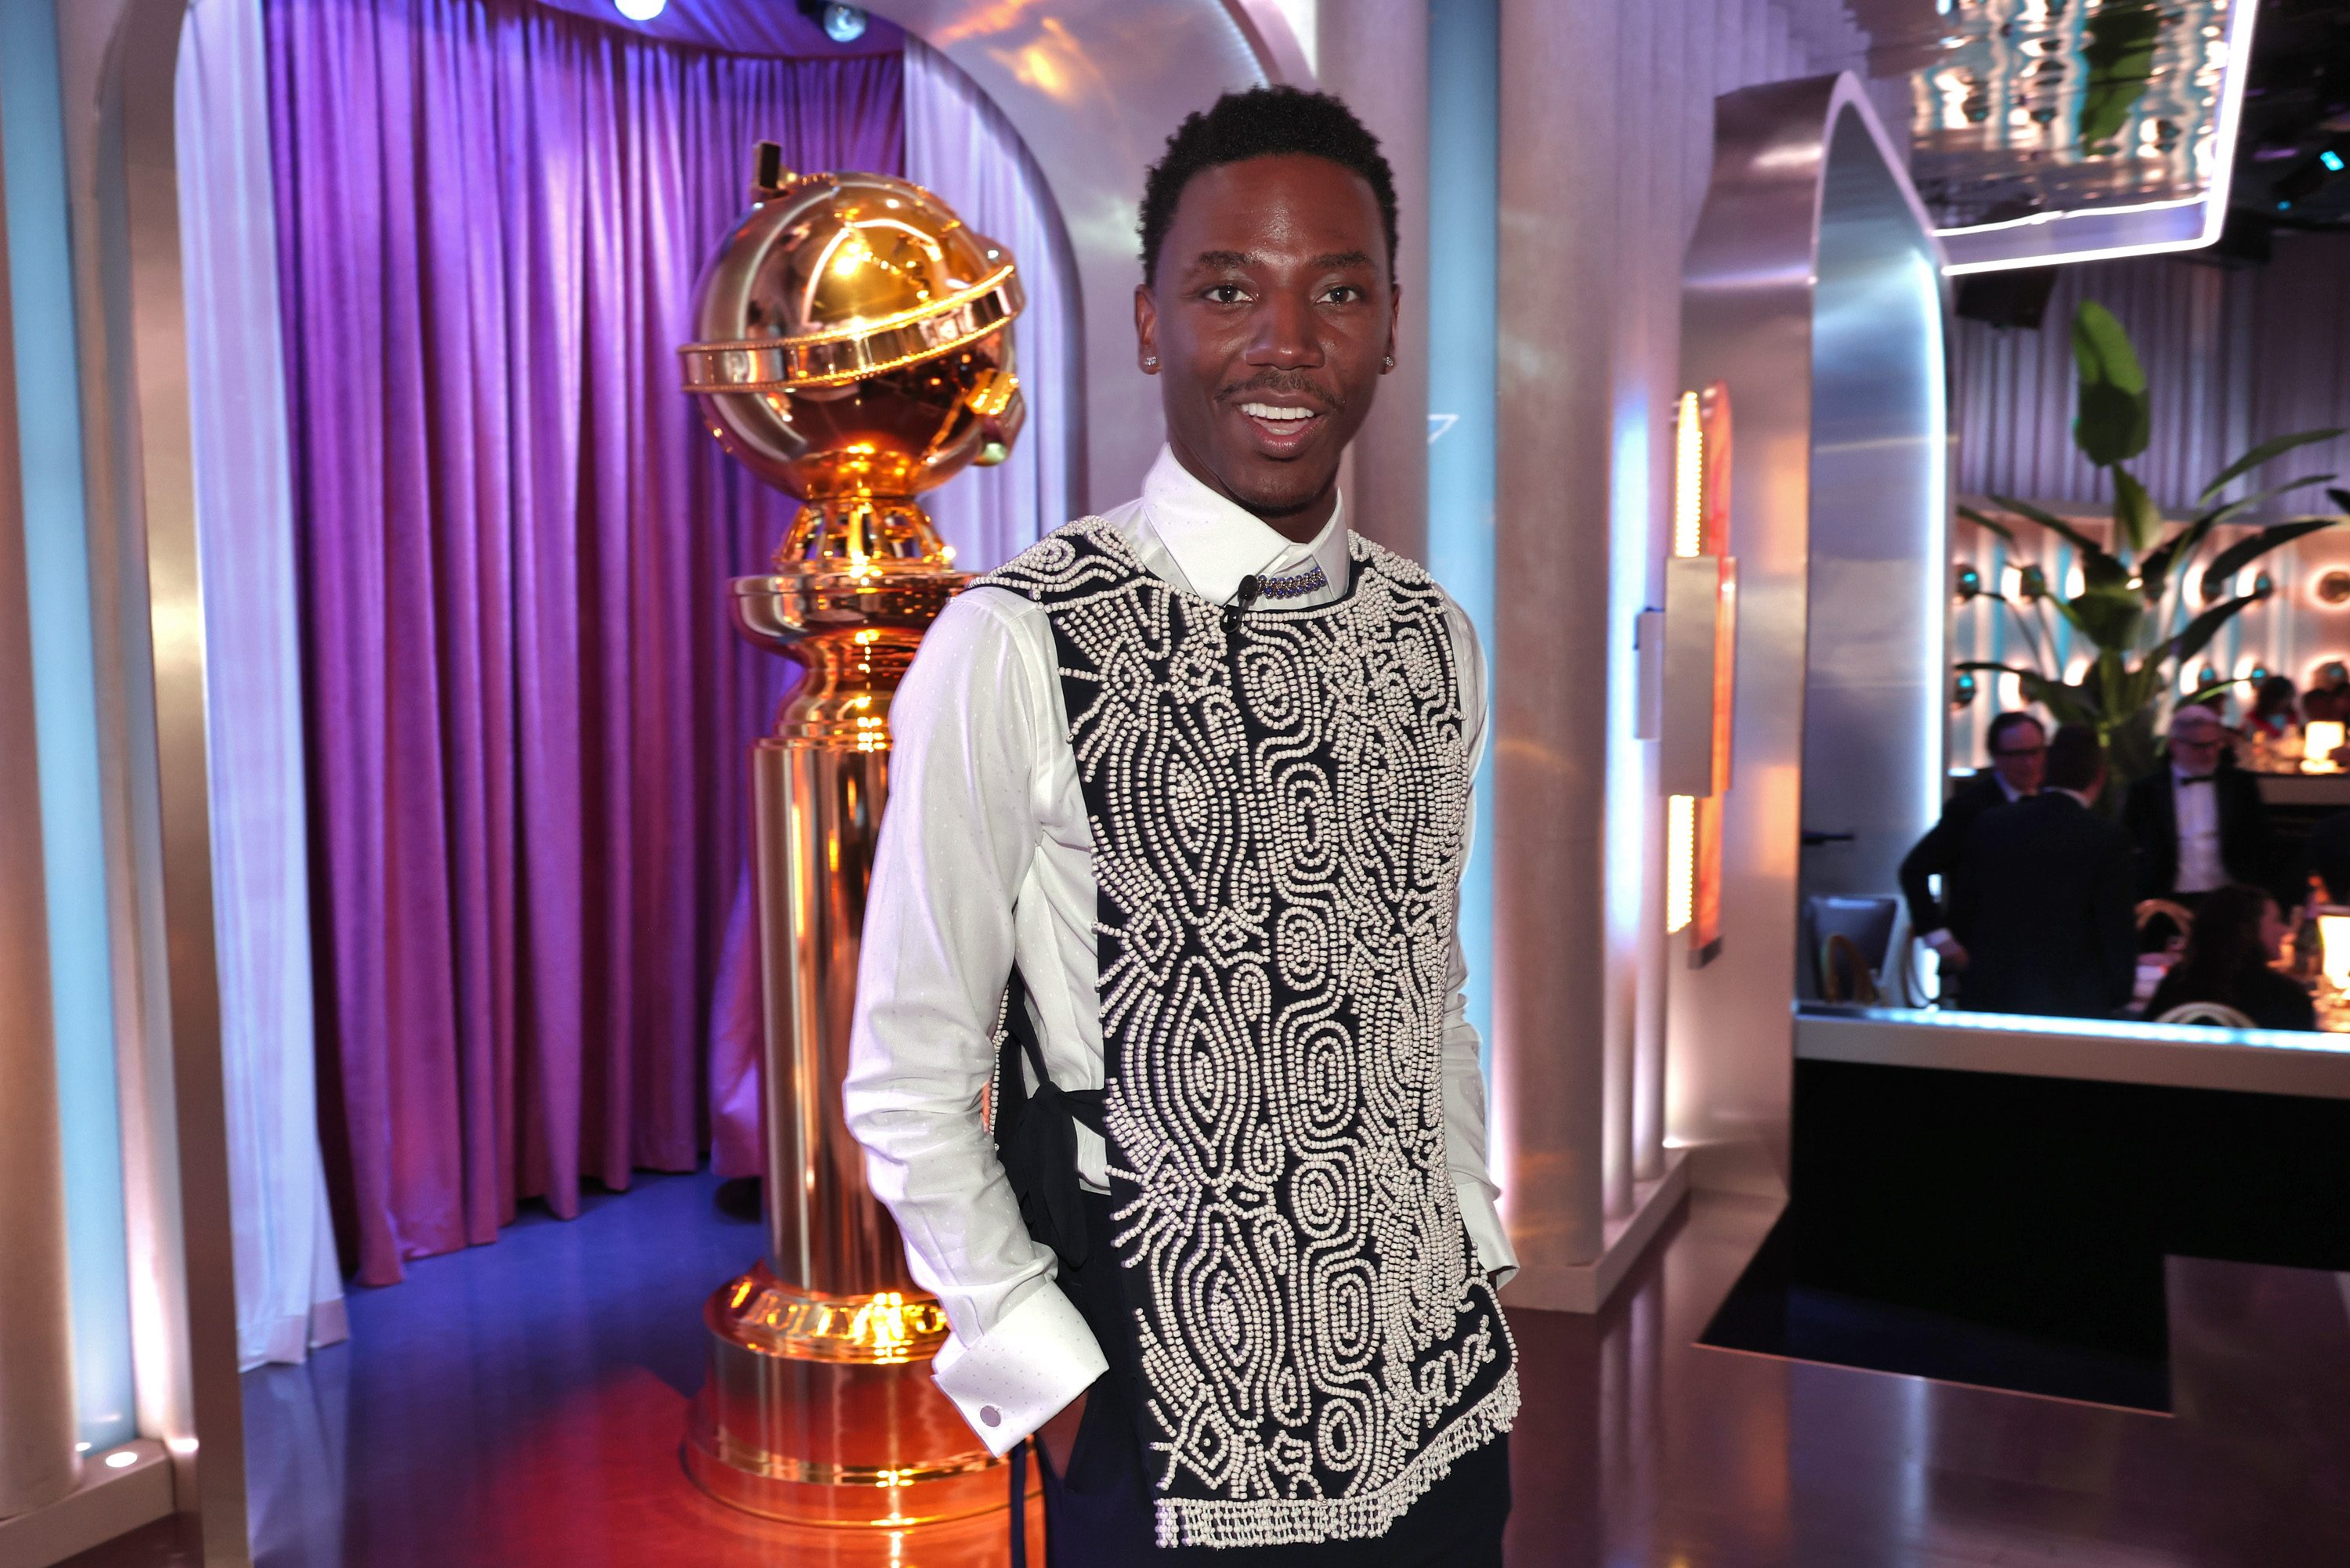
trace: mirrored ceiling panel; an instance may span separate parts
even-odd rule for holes
[[[1908,106],[1912,180],[1935,219],[1954,272],[1981,271],[2137,252],[2190,248],[2216,239],[2224,213],[2255,0],[1854,0],[1853,10],[1870,30],[1872,75],[1899,78]]]

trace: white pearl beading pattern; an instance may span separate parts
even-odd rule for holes
[[[1149,573],[1109,525],[1089,518],[1058,530],[983,582],[1031,597],[1051,616],[1094,845],[1111,1182],[1145,1386],[1160,1543],[1241,1548],[1379,1535],[1461,1458],[1509,1428],[1519,1403],[1513,1346],[1465,1231],[1445,1156],[1440,1029],[1471,782],[1458,684],[1440,592],[1415,565],[1352,535],[1355,589],[1336,604],[1232,614]]]

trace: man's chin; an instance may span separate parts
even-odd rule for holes
[[[1239,504],[1257,516],[1271,521],[1306,512],[1326,498],[1336,480],[1336,465],[1300,473],[1293,465],[1270,465],[1254,461],[1237,466],[1239,471],[1224,478],[1225,489]]]

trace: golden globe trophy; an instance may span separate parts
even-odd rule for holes
[[[710,1299],[711,1376],[692,1407],[685,1460],[695,1481],[719,1499],[759,1514],[806,1522],[899,1527],[1006,1507],[1005,1473],[931,1379],[931,1357],[948,1333],[943,1309],[910,1280],[894,1221],[868,1189],[861,1150],[847,1133],[841,1108],[865,899],[889,781],[890,699],[928,625],[965,581],[915,498],[970,464],[1002,462],[1024,418],[1008,327],[1024,303],[1013,257],[918,186],[880,174],[786,174],[773,143],[760,143],[754,205],[718,249],[698,284],[694,343],[681,348],[684,379],[722,444],[756,474],[803,501],[768,575],[734,580],[731,603],[743,636],[802,665],[805,676],[754,752],[770,1256]]]

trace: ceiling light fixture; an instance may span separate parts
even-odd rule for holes
[[[667,0],[615,0],[616,7],[623,17],[635,22],[649,22],[659,17],[666,8]]]
[[[867,31],[868,17],[865,7],[850,4],[827,3],[824,0],[798,0],[797,8],[801,15],[816,24],[835,44],[847,45],[858,41]]]

